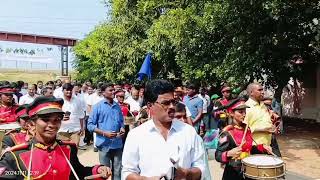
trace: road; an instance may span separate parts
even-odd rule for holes
[[[86,150],[79,150],[79,151],[78,155],[81,163],[86,166],[93,166],[99,164],[98,157],[98,153],[93,151],[92,147],[91,147]],[[211,174],[213,180],[220,180],[222,176],[223,170],[220,166],[221,165],[214,160],[210,160],[209,163]],[[309,178],[299,174],[291,172],[287,172],[286,180],[311,180],[314,178]]]

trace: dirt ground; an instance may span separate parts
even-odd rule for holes
[[[316,179],[320,178],[320,124],[312,121],[303,120],[299,119],[284,119],[284,134],[277,136],[278,141],[283,158],[284,162],[285,160],[287,170],[293,172]]]
[[[284,119],[284,124],[285,134],[277,136],[277,138],[283,158],[286,164],[287,172],[286,179],[291,180],[301,180],[320,179],[320,124],[296,119]],[[99,164],[98,157],[98,153],[93,152],[92,145],[88,150],[84,151],[80,150],[79,153],[79,159],[84,165],[91,166]],[[212,178],[215,180],[219,180],[222,176],[223,170],[218,163],[214,160],[210,160],[209,163]]]

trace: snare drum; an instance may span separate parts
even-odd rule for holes
[[[242,160],[242,167],[243,175],[248,178],[255,179],[277,179],[284,178],[285,174],[285,164],[280,158],[268,155],[264,155],[260,154],[262,155],[254,155],[247,157]]]
[[[14,129],[18,129],[22,127],[17,123],[13,122],[15,123],[1,124],[0,125],[0,150],[2,150],[2,141],[7,132],[8,132]]]

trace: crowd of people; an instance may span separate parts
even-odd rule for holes
[[[210,172],[214,174],[214,169],[209,169],[207,153],[203,140],[206,132],[212,129],[220,129],[219,139],[215,155],[216,160],[225,166],[223,179],[244,179],[241,169],[241,160],[251,154],[273,154],[282,157],[275,136],[279,132],[280,116],[279,112],[272,110],[272,97],[265,96],[263,87],[258,83],[250,83],[244,93],[236,92],[227,84],[223,84],[219,92],[209,95],[207,87],[200,87],[195,83],[188,83],[184,86],[174,84],[166,80],[154,80],[139,85],[124,83],[115,84],[106,82],[101,82],[94,84],[90,81],[80,83],[74,80],[57,80],[44,83],[40,81],[35,84],[29,84],[23,81],[13,82],[4,81],[0,82],[0,123],[2,147],[2,156],[0,162],[0,179],[53,179],[59,175],[59,179],[83,179],[87,176],[94,178],[111,178],[115,180],[160,179],[211,179]],[[86,149],[90,145],[94,145],[94,151],[98,152],[100,165],[92,167],[84,167],[79,161],[77,155],[78,149]]]

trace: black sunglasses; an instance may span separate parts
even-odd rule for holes
[[[172,100],[165,100],[161,102],[155,102],[165,106],[169,106],[171,104],[174,106],[179,102],[174,99],[170,99]]]

